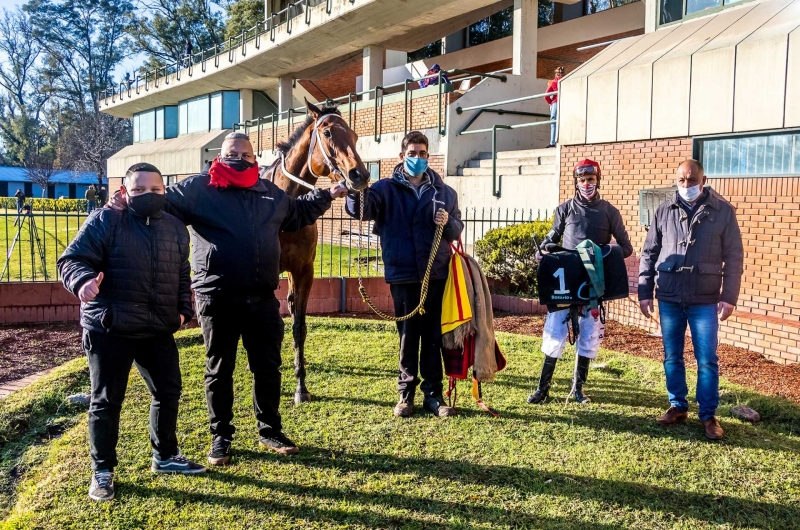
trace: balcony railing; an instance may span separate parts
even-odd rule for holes
[[[106,88],[98,92],[98,101],[106,101],[110,98],[113,104],[118,97],[121,101],[125,95],[129,98],[134,94],[139,95],[150,90],[151,85],[158,89],[162,84],[169,85],[172,74],[179,82],[185,70],[187,76],[192,77],[197,66],[205,74],[209,61],[213,61],[216,68],[227,57],[229,64],[234,61],[233,51],[240,47],[241,56],[246,56],[248,51],[248,43],[258,50],[262,47],[262,37],[267,34],[270,41],[275,43],[277,28],[285,25],[287,34],[291,34],[295,18],[305,13],[304,21],[307,26],[311,24],[311,8],[326,3],[326,15],[331,15],[333,0],[298,0],[282,10],[274,13],[261,22],[224,42],[196,53],[188,54],[166,65],[136,74],[134,79],[124,80],[117,85]],[[347,0],[352,5],[357,0]]]

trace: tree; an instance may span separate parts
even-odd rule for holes
[[[60,167],[76,170],[90,171],[96,173],[100,182],[106,174],[106,162],[110,156],[131,143],[132,131],[130,120],[117,118],[100,112],[83,116],[64,131],[58,146],[58,158]]]
[[[232,37],[238,37],[244,30],[249,30],[258,24],[263,22],[265,18],[265,10],[263,0],[240,0],[227,6],[227,11],[228,17],[225,24],[225,31],[224,35],[226,40]]]
[[[38,153],[29,155],[23,164],[28,180],[42,188],[42,197],[46,199],[48,186],[51,179],[56,170],[54,166],[54,159],[50,153]]]
[[[185,53],[185,40],[189,38],[195,52],[221,44],[224,31],[224,26],[220,12],[213,11],[209,0],[140,0],[137,6],[144,15],[140,16],[133,14],[127,30],[137,50],[149,55],[144,69],[151,69],[181,59]]]
[[[22,9],[37,21],[31,34],[44,53],[43,79],[47,81],[43,88],[54,96],[68,103],[70,107],[80,114],[96,112],[98,107],[98,92],[112,85],[112,71],[128,52],[130,44],[125,32],[130,22],[134,6],[127,0],[30,0]]]
[[[5,147],[5,163],[22,164],[31,153],[38,153],[48,142],[45,131],[40,125],[40,116],[44,106],[48,100],[48,92],[38,89],[41,80],[37,68],[37,61],[41,53],[41,48],[30,36],[32,32],[31,24],[27,15],[21,11],[11,12],[4,10],[0,16],[0,90],[0,137]]]

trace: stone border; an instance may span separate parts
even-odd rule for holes
[[[24,378],[4,383],[0,383],[0,400],[10,395],[19,390],[23,389],[44,376],[50,373],[58,367],[54,367],[49,369],[29,375]]]

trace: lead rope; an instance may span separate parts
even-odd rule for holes
[[[359,198],[360,202],[359,233],[357,247],[357,276],[359,285],[358,289],[363,302],[367,304],[372,311],[381,318],[388,321],[398,322],[405,321],[418,314],[422,315],[425,314],[424,305],[428,292],[431,271],[442,237],[444,225],[437,225],[432,246],[425,273],[422,282],[419,305],[410,313],[401,317],[390,315],[383,312],[372,302],[363,284],[361,266],[362,236],[365,202],[365,191],[361,190]]]

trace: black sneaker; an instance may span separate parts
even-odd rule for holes
[[[447,405],[447,404],[442,396],[429,396],[424,399],[423,408],[431,412],[438,417],[447,417],[456,415],[455,409]]]
[[[90,499],[97,501],[108,501],[113,500],[115,496],[114,483],[114,475],[113,471],[105,470],[98,470],[93,473],[92,481],[90,485],[89,494]]]
[[[274,451],[280,454],[289,455],[299,453],[299,449],[295,443],[293,442],[281,432],[279,432],[267,437],[260,437],[259,442],[260,446]]]
[[[183,474],[192,475],[205,473],[207,468],[188,459],[184,455],[178,454],[168,459],[161,461],[153,457],[151,466],[151,470],[156,473],[179,474]]]
[[[210,450],[208,454],[208,461],[211,465],[218,466],[225,466],[230,464],[231,458],[231,440],[230,440],[218,435],[213,438]]]

